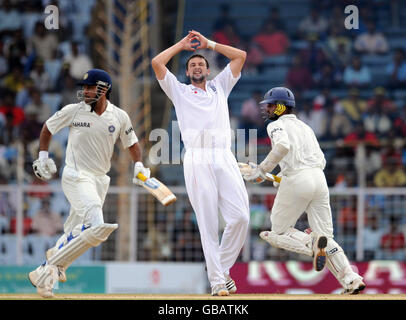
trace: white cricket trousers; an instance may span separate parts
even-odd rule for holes
[[[186,150],[184,158],[184,171],[185,183],[190,202],[195,212],[199,229],[203,251],[206,262],[208,278],[211,286],[226,283],[225,274],[229,274],[230,269],[237,259],[246,239],[249,222],[249,204],[247,191],[235,158],[230,149],[193,149]],[[219,212],[221,213],[226,225],[219,245]]]
[[[71,206],[69,215],[64,225],[64,230],[65,234],[70,233],[75,227],[89,224],[93,225],[93,226],[104,223],[102,209],[108,189],[111,178],[106,175],[96,176],[86,172],[79,172],[73,168],[65,166],[62,177],[62,189]]]
[[[309,225],[314,233],[321,234],[333,239],[333,227],[328,186],[325,177],[324,172],[318,168],[310,168],[301,170],[283,177],[278,190],[271,213],[271,218],[272,230],[278,234],[285,233],[290,227],[294,227],[300,216],[305,212],[307,213]]]

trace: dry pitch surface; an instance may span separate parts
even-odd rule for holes
[[[185,294],[168,294],[164,295],[158,294],[55,294],[54,298],[46,299],[47,300],[406,300],[406,295],[402,294],[371,294],[349,295],[323,294],[300,295],[286,294],[237,294],[225,297],[213,297],[209,295]],[[36,294],[0,294],[0,300],[45,300]]]

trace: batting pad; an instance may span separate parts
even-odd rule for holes
[[[313,249],[305,244],[311,244],[311,236],[306,234],[305,233],[293,228],[289,228],[286,233],[279,235],[273,231],[267,231],[261,232],[260,237],[265,240],[273,246],[279,248],[293,252],[309,256],[313,256]]]
[[[86,229],[77,236],[71,240],[64,246],[59,249],[56,253],[52,255],[48,262],[49,265],[60,266],[67,268],[68,266],[91,247],[94,247],[107,240],[109,236],[114,230],[118,228],[118,224],[104,224],[106,223],[100,225]],[[44,286],[44,280],[48,277],[47,272],[43,272],[39,278],[37,286],[42,287]]]

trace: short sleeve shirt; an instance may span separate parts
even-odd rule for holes
[[[186,149],[191,148],[231,148],[231,132],[227,99],[232,89],[242,75],[240,74],[234,79],[229,63],[214,79],[206,82],[206,91],[198,88],[191,84],[187,85],[178,81],[176,77],[167,69],[164,79],[158,81],[161,87],[174,105],[183,141]]]
[[[114,149],[115,142],[119,137],[124,148],[128,148],[139,141],[135,133],[128,115],[125,111],[108,102],[106,110],[99,116],[94,112],[90,112],[90,106],[81,101],[80,103],[67,105],[50,117],[46,122],[49,131],[54,134],[65,127],[69,127],[69,132],[68,143],[66,153],[66,164],[74,168],[79,171],[85,171],[95,175],[104,175],[110,170],[111,164],[111,159]]]

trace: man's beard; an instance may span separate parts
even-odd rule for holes
[[[201,77],[197,78],[197,77],[193,75],[191,78],[190,76],[191,82],[198,83],[202,83],[206,80],[206,76],[204,76],[203,74],[199,76]]]

